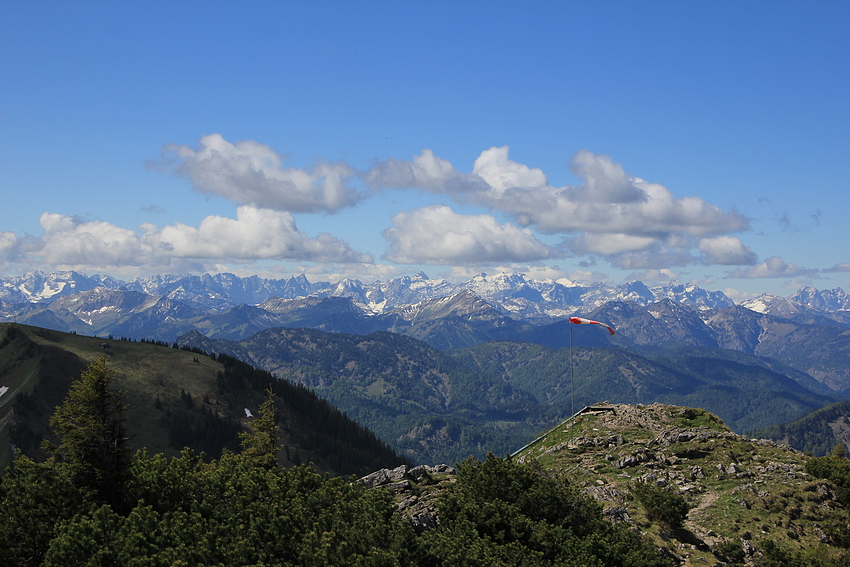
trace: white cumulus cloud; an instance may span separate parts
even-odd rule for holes
[[[781,257],[773,256],[758,264],[749,267],[745,269],[737,269],[732,271],[728,277],[749,279],[760,278],[774,278],[804,276],[811,276],[816,275],[816,271],[803,268],[792,263],[786,263]]]
[[[350,186],[349,181],[357,172],[345,163],[322,163],[309,170],[283,166],[284,158],[268,146],[251,140],[230,143],[218,133],[201,137],[195,150],[187,145],[168,144],[162,148],[162,160],[153,166],[187,178],[197,192],[223,197],[237,204],[247,204],[274,210],[305,213],[332,212],[355,204],[366,196]]]
[[[511,224],[500,224],[491,215],[463,215],[455,213],[446,205],[437,205],[408,212],[400,212],[393,217],[393,226],[383,232],[384,237],[391,242],[386,258],[401,264],[447,264],[478,265],[505,262],[522,262],[535,261],[560,256],[557,252],[536,239],[530,231]]]
[[[837,272],[850,272],[850,262],[846,262],[844,263],[839,263],[832,267],[824,270],[824,272],[830,273]]]
[[[679,267],[689,265],[693,260],[689,250],[673,247],[668,247],[655,242],[650,248],[642,250],[617,254],[607,257],[613,265],[624,269],[641,270],[661,270],[674,266]]]
[[[68,265],[136,265],[150,257],[150,251],[133,230],[122,228],[104,221],[83,222],[73,217],[52,213],[43,213],[40,218],[40,223],[44,231],[42,237],[33,243],[32,249],[35,255],[47,264]]]
[[[576,176],[585,179],[584,190],[576,194],[588,201],[603,203],[625,203],[643,201],[647,196],[642,189],[635,185],[622,168],[608,156],[598,155],[583,149],[575,153],[570,160],[570,169]]]
[[[657,240],[651,237],[616,233],[588,233],[584,236],[566,240],[570,249],[577,253],[593,253],[608,256],[618,255],[622,253],[643,250],[652,245]]]
[[[411,188],[438,193],[461,193],[470,191],[474,189],[487,189],[484,180],[457,171],[451,163],[436,156],[431,149],[423,149],[421,154],[414,157],[412,161],[390,158],[384,161],[375,163],[372,168],[361,175],[372,188],[387,188],[402,189]]]
[[[551,188],[535,193],[526,193],[519,198],[505,201],[504,205],[508,212],[515,214],[522,224],[534,225],[541,230],[552,233],[579,231],[590,233],[619,233],[634,236],[646,236],[661,241],[675,235],[685,235],[691,237],[710,237],[743,230],[749,227],[747,219],[734,212],[726,212],[696,196],[676,198],[671,192],[661,185],[634,178],[630,182],[635,194],[643,197],[621,202],[612,202],[599,199],[600,185],[605,185],[606,179],[596,179],[593,184],[557,189]],[[602,193],[606,199],[612,197],[613,191],[606,191]]]
[[[205,217],[197,228],[179,223],[158,229],[149,225],[142,226],[148,233],[143,236],[143,241],[153,249],[173,257],[188,258],[278,259],[307,260],[322,262],[371,262],[372,258],[357,253],[341,240],[323,232],[315,239],[308,238],[298,231],[293,217],[288,213],[246,206],[238,207],[236,219],[218,216]]]
[[[499,148],[493,147],[481,153],[474,163],[473,173],[483,179],[489,185],[491,194],[502,195],[507,191],[513,189],[528,189],[545,187],[548,183],[547,178],[541,169],[532,168],[509,159],[508,155],[509,147],[505,146]]]
[[[730,236],[721,236],[713,238],[704,238],[699,241],[698,247],[705,255],[705,263],[712,265],[748,265],[756,263],[757,257],[750,247],[745,245],[739,238]]]

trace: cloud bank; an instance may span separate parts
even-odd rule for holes
[[[759,278],[779,278],[803,276],[812,277],[817,277],[818,271],[803,268],[792,263],[786,263],[781,257],[773,256],[760,263],[744,269],[735,269],[727,277],[734,278],[752,279]]]
[[[362,176],[374,191],[383,188],[406,188],[444,194],[461,203],[471,202],[501,212],[514,220],[520,226],[534,229],[543,233],[564,235],[564,248],[575,254],[591,254],[606,258],[614,265],[629,268],[656,268],[685,265],[693,262],[728,265],[751,264],[757,260],[753,252],[737,238],[728,235],[750,229],[750,220],[734,210],[726,211],[695,196],[676,197],[664,186],[627,175],[623,168],[609,157],[580,149],[570,160],[570,170],[585,182],[577,186],[552,187],[541,170],[510,160],[508,146],[490,148],[479,155],[470,173],[465,174],[427,149],[410,161],[393,159],[378,163]]]
[[[40,238],[16,239],[12,233],[0,233],[0,257],[40,265],[60,266],[75,269],[107,269],[131,266],[155,269],[178,269],[206,267],[219,262],[247,262],[259,260],[289,260],[331,263],[374,263],[371,256],[357,252],[341,239],[323,233],[311,239],[299,231],[293,218],[289,213],[247,206],[238,207],[235,219],[218,216],[207,216],[197,228],[179,223],[160,227],[147,223],[140,226],[142,234],[104,221],[83,222],[73,217],[49,212],[41,215],[40,223],[44,232]]]
[[[396,213],[390,218],[368,218],[356,230],[380,230],[388,245],[382,256],[392,263],[407,265],[437,265],[464,272],[481,266],[542,265],[542,261],[580,256],[588,266],[603,260],[618,268],[668,276],[671,268],[696,265],[742,266],[728,273],[728,278],[757,278],[811,276],[816,273],[772,257],[760,262],[756,254],[736,234],[750,230],[750,219],[733,209],[725,210],[697,196],[677,196],[662,185],[630,175],[611,157],[580,149],[569,160],[569,170],[582,181],[576,185],[552,186],[543,170],[511,160],[508,145],[483,150],[465,173],[427,148],[410,160],[395,158],[374,161],[363,171],[343,162],[321,162],[308,169],[286,166],[286,157],[265,144],[250,140],[231,142],[218,133],[200,137],[195,147],[168,143],[150,167],[188,180],[195,192],[224,198],[236,205],[235,218],[208,216],[196,227],[180,223],[164,226],[144,224],[137,229],[123,228],[104,221],[84,222],[69,215],[47,212],[41,216],[42,236],[21,238],[10,232],[0,232],[0,264],[59,266],[86,269],[133,266],[159,270],[202,269],[225,262],[245,263],[262,260],[286,260],[331,265],[334,272],[389,270],[389,266],[378,268],[370,254],[358,252],[342,238],[324,232],[311,239],[298,230],[293,214],[332,214],[349,207],[363,207],[370,196],[382,191],[420,191],[445,198],[445,203]],[[483,214],[458,214],[451,203],[483,209]],[[165,211],[154,203],[144,209],[151,213]],[[537,235],[545,235],[557,245],[545,244]],[[830,271],[845,271],[847,264],[839,264]]]
[[[357,171],[345,162],[320,164],[310,170],[283,166],[286,158],[268,146],[251,140],[230,143],[217,133],[200,138],[195,149],[185,145],[167,144],[162,151],[161,168],[189,180],[196,191],[220,196],[237,203],[289,213],[330,213],[359,204],[374,192],[388,189],[414,190],[443,195],[457,203],[477,205],[501,214],[512,222],[500,222],[494,215],[458,216],[446,205],[397,214],[383,234],[390,245],[384,257],[402,264],[438,264],[471,266],[502,262],[524,262],[571,255],[594,255],[624,269],[660,269],[697,263],[709,265],[754,265],[758,257],[733,234],[750,229],[749,219],[733,210],[724,210],[696,196],[675,197],[666,187],[628,175],[612,158],[581,149],[570,158],[569,168],[584,183],[559,187],[551,186],[544,171],[509,159],[509,146],[491,147],[478,156],[467,174],[427,148],[410,160],[392,158],[375,162],[366,171]],[[531,231],[563,237],[560,251],[542,244]]]
[[[283,166],[285,158],[266,145],[251,140],[229,143],[219,133],[201,137],[195,150],[186,145],[169,144],[163,147],[160,161],[149,164],[152,168],[166,171],[189,180],[194,190],[200,193],[219,196],[238,204],[247,204],[262,208],[299,213],[332,212],[354,205],[367,196],[350,187],[349,181],[356,171],[344,164],[322,163],[309,170]]]

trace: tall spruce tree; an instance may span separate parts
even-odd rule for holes
[[[122,508],[122,497],[129,471],[131,459],[124,427],[125,416],[124,393],[113,391],[110,387],[114,381],[115,370],[107,365],[106,357],[102,356],[92,362],[76,381],[72,383],[65,401],[56,410],[49,422],[52,430],[58,435],[60,441],[57,447],[46,443],[45,450],[53,455],[58,469],[63,469],[75,486],[117,509]]]
[[[240,433],[242,449],[242,455],[257,465],[266,468],[271,468],[278,465],[277,451],[280,447],[279,443],[274,402],[276,396],[270,387],[266,390],[267,400],[260,406],[258,414],[253,420],[249,432]]]

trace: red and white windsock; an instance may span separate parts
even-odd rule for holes
[[[615,330],[610,326],[600,322],[583,318],[577,317],[570,317],[568,322],[575,324],[592,324],[601,325],[607,328],[611,336],[615,334]]]

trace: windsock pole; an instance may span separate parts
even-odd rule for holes
[[[603,326],[608,329],[610,335],[615,335],[615,330],[611,326],[601,322],[579,317],[570,317],[569,319],[570,327],[570,355],[571,377],[571,412],[574,416],[574,370],[572,342],[572,324],[591,324]]]
[[[572,342],[573,329],[572,325],[569,325],[570,333],[570,355],[571,377],[571,415],[575,415],[574,406],[574,372],[573,353]]]

